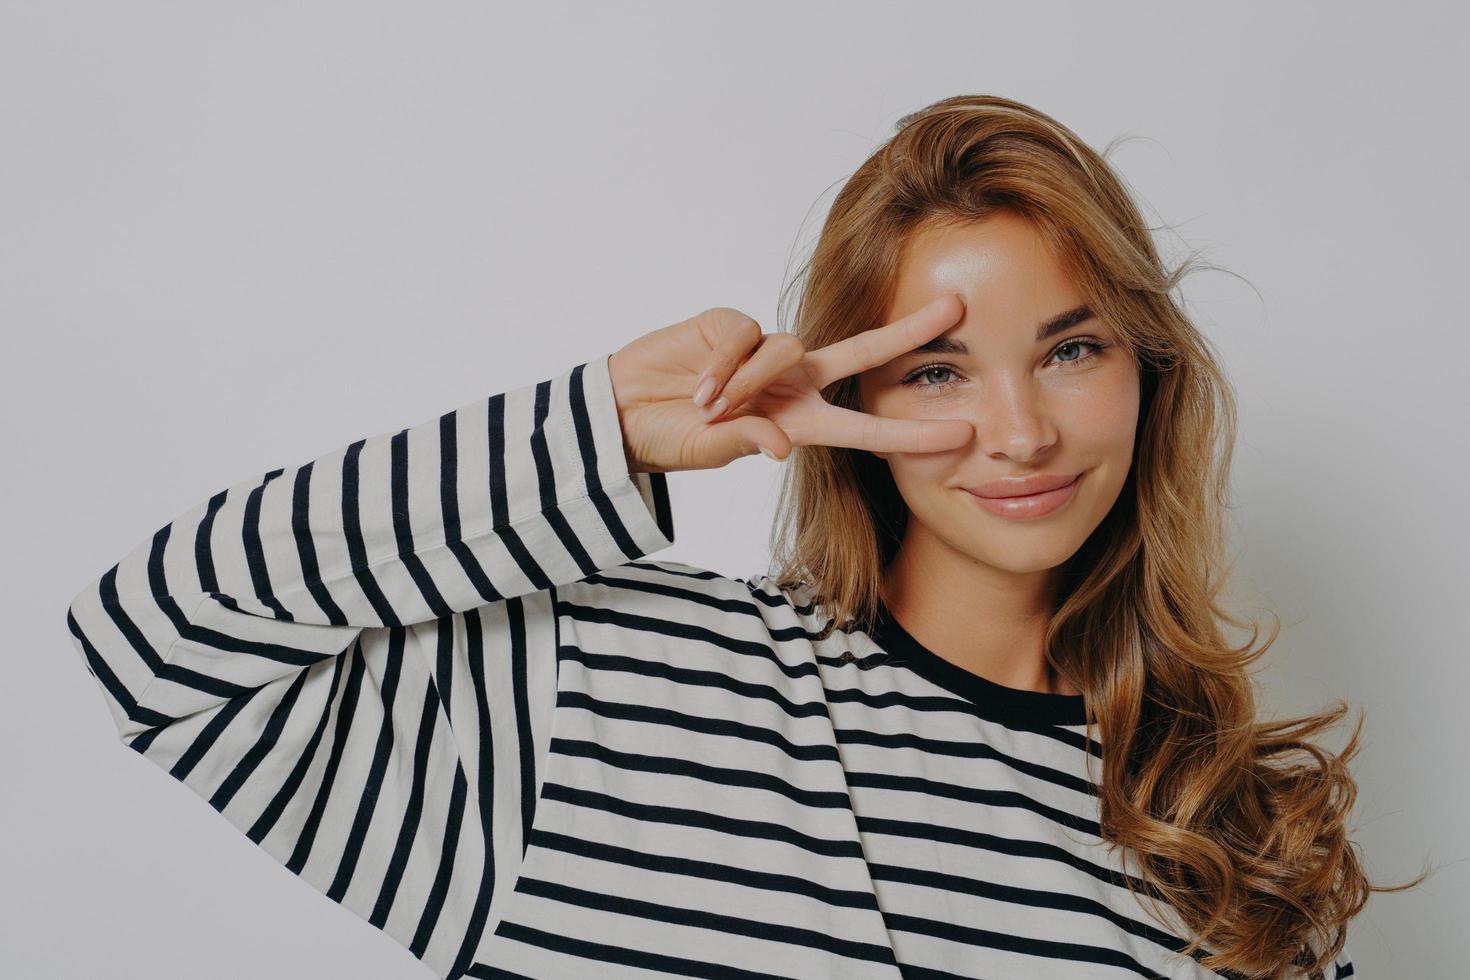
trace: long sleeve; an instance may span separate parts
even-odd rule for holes
[[[441,977],[461,976],[514,879],[529,830],[556,692],[555,588],[670,545],[674,535],[664,474],[629,474],[605,355],[536,384],[478,399],[414,427],[362,439],[298,466],[278,468],[224,489],[162,527],[73,598],[66,620],[76,648],[95,677],[123,742],[188,786],[286,868],[398,941]]]

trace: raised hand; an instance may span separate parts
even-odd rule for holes
[[[718,307],[637,338],[609,357],[609,367],[629,464],[634,471],[655,472],[718,467],[758,451],[783,460],[795,445],[826,445],[882,452],[932,452],[957,448],[973,437],[973,426],[965,420],[909,420],[878,416],[832,405],[821,396],[821,390],[836,381],[883,364],[942,333],[961,318],[965,305],[957,294],[945,294],[906,317],[810,352],[789,333],[764,334],[756,321],[737,310]]]

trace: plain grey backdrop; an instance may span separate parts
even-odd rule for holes
[[[0,316],[4,331],[4,604],[9,636],[0,701],[4,803],[0,810],[0,974],[12,977],[410,977],[427,975],[408,952],[283,869],[186,788],[123,746],[63,622],[71,596],[163,523],[235,480],[427,419],[478,396],[540,380],[713,305],[736,306],[775,331],[779,292],[804,256],[836,189],[904,113],[951,94],[992,92],[1033,104],[1111,155],[1173,261],[1193,250],[1229,270],[1187,277],[1182,296],[1223,355],[1241,400],[1233,518],[1240,610],[1286,623],[1259,676],[1272,713],[1312,709],[1340,696],[1368,711],[1354,834],[1372,876],[1404,881],[1429,861],[1441,870],[1414,892],[1375,897],[1348,940],[1360,977],[1461,977],[1470,881],[1466,625],[1470,336],[1462,299],[1467,261],[1465,8],[1444,4],[737,3],[5,2],[0,27]],[[677,543],[659,556],[742,575],[764,569],[779,466],[756,455],[721,469],[671,477]]]

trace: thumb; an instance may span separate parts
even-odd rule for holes
[[[723,465],[737,458],[762,452],[778,460],[786,459],[792,448],[790,438],[775,422],[762,416],[748,415],[710,426],[708,434],[712,442],[711,448],[720,461],[717,465]]]

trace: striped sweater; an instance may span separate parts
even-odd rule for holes
[[[1099,747],[1083,725],[1082,698],[1002,688],[923,648],[885,609],[874,631],[832,631],[807,592],[649,557],[675,539],[665,474],[629,473],[605,355],[533,385],[481,398],[411,428],[358,440],[301,465],[275,469],[224,489],[164,526],[73,598],[66,619],[76,649],[98,684],[123,743],[182,782],[297,877],[398,941],[438,977],[1041,978],[1207,977],[1166,908],[1151,917],[1099,832],[1094,788]],[[1353,975],[1346,954],[1328,978]]]

